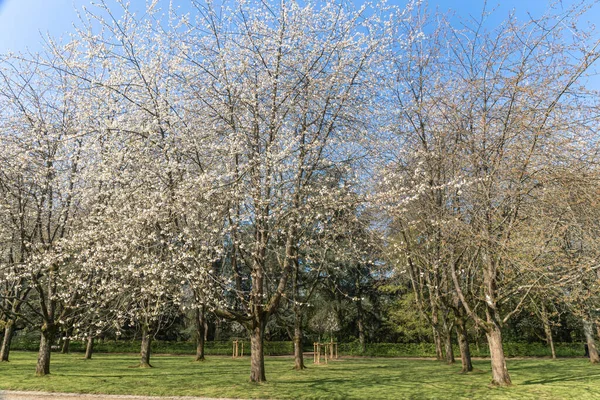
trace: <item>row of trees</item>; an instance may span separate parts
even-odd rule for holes
[[[559,16],[551,15],[524,24],[512,16],[491,32],[481,30],[486,14],[477,22],[465,22],[461,31],[443,24],[436,26],[436,33],[413,43],[405,49],[405,58],[396,63],[395,75],[398,85],[393,91],[398,105],[397,127],[401,162],[389,165],[390,174],[383,186],[388,208],[395,217],[390,225],[395,239],[393,246],[398,265],[409,278],[418,307],[431,324],[440,355],[443,341],[447,360],[453,360],[451,342],[453,325],[459,339],[464,370],[469,370],[466,322],[470,321],[485,332],[490,348],[493,383],[511,384],[502,347],[502,327],[529,302],[533,301],[545,322],[549,341],[547,310],[551,303],[564,303],[589,326],[597,316],[598,263],[596,254],[598,233],[597,207],[598,195],[598,138],[595,121],[598,116],[597,92],[587,89],[582,78],[598,57],[597,42],[592,43],[573,18],[578,11],[570,10]],[[594,363],[598,361],[592,336],[587,336]],[[398,191],[411,200],[403,204],[396,203]],[[416,25],[415,33],[424,31],[426,27]]]
[[[593,326],[597,319],[599,222],[597,94],[584,86],[586,75],[598,57],[596,40],[578,21],[588,7],[579,6],[523,22],[511,16],[492,31],[484,29],[486,17],[454,24],[449,17],[428,15],[426,6],[411,3],[404,9],[381,5],[358,8],[346,2],[227,2],[220,5],[193,0],[194,13],[179,16],[172,8],[163,14],[155,1],[139,19],[122,2],[118,11],[103,1],[96,10],[83,12],[76,37],[64,45],[49,38],[44,55],[4,55],[0,72],[0,217],[1,315],[5,325],[4,342],[9,345],[15,322],[37,326],[41,332],[37,375],[49,374],[51,347],[59,331],[90,341],[108,329],[117,333],[136,325],[142,333],[142,366],[149,366],[151,338],[188,308],[194,312],[200,342],[208,313],[243,325],[251,340],[251,381],[265,381],[263,346],[266,325],[274,316],[293,315],[296,368],[302,369],[303,322],[316,289],[328,286],[354,301],[360,317],[367,292],[374,288],[365,276],[410,287],[417,308],[430,324],[437,347],[452,362],[452,340],[455,327],[465,371],[470,370],[468,331],[474,327],[485,332],[490,349],[494,384],[511,384],[502,347],[502,327],[525,307],[534,307],[549,327],[550,304],[561,303],[584,322],[586,337],[596,361]],[[358,330],[364,344],[364,321],[358,317]],[[337,286],[341,280],[352,282],[353,291]]]

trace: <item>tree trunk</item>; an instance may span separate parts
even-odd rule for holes
[[[38,359],[36,369],[36,376],[44,376],[50,374],[50,368],[51,348],[54,338],[55,330],[56,329],[52,326],[43,325],[39,348]]]
[[[366,352],[366,345],[364,328],[363,315],[364,314],[362,306],[362,302],[359,296],[357,303],[357,319],[358,335],[361,355]],[[359,295],[360,296],[360,292]]]
[[[467,373],[472,371],[473,369],[471,358],[466,326],[464,319],[461,314],[456,320],[456,329],[460,352],[461,358],[461,362],[462,366],[461,373]]]
[[[295,306],[295,312],[294,335],[294,370],[301,370],[306,368],[303,361],[303,335],[301,323],[302,323],[302,315],[298,306]]]
[[[556,359],[555,345],[554,344],[552,333],[550,326],[548,323],[544,323],[544,329],[546,337],[546,340],[551,350],[551,355],[552,359]]]
[[[220,341],[221,339],[221,322],[220,318],[216,318],[215,322],[214,341]]]
[[[588,347],[589,356],[590,362],[595,364],[600,362],[600,358],[598,352],[595,341],[594,336],[593,324],[587,320],[584,319],[583,322],[584,335],[585,335]]]
[[[14,320],[8,320],[5,327],[4,331],[4,335],[2,343],[2,346],[0,350],[0,362],[9,362],[9,356],[12,339],[14,331]]]
[[[455,363],[455,359],[452,344],[452,339],[451,330],[444,335],[444,339],[445,359],[446,363],[450,365]]]
[[[70,337],[72,333],[72,327],[65,332],[65,337],[64,341],[62,345],[61,353],[64,354],[68,354],[70,351]]]
[[[141,354],[140,367],[145,368],[150,368],[153,366],[150,364],[151,346],[151,334],[148,325],[144,324],[142,328],[142,333]]]
[[[444,337],[445,357],[446,363],[450,365],[455,363],[455,359],[453,350],[452,341],[452,332],[451,328],[445,320],[444,322]]]
[[[556,359],[556,355],[552,332],[545,304],[542,301],[541,308],[541,317],[544,329],[547,344],[550,346],[552,359]]]
[[[203,304],[200,308],[196,309],[196,331],[197,341],[196,356],[195,361],[205,361],[205,348],[206,330],[205,311],[205,307]]]
[[[435,326],[432,326],[433,336],[436,352],[436,358],[438,361],[442,361],[444,359],[443,354],[441,340],[439,333]]]
[[[442,347],[442,342],[440,332],[439,318],[438,311],[439,310],[438,305],[435,300],[434,294],[431,288],[434,285],[430,284],[429,289],[430,293],[429,300],[431,308],[431,318],[430,322],[432,327],[433,337],[436,353],[436,359],[443,362],[444,358]]]
[[[251,341],[251,370],[250,381],[255,382],[262,382],[266,381],[263,346],[265,321],[264,320],[265,316],[261,315],[257,315],[250,333]]]
[[[90,335],[87,339],[85,358],[86,359],[92,359],[93,350],[94,342],[94,337]]]
[[[492,324],[491,328],[486,333],[491,358],[492,376],[492,384],[500,386],[506,386],[511,385],[511,380],[507,369],[505,356],[502,345],[502,337],[500,328],[496,324]]]

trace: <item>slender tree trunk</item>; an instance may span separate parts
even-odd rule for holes
[[[588,347],[589,356],[590,362],[595,364],[600,362],[600,356],[599,356],[594,337],[594,333],[593,324],[584,318],[583,323],[584,335],[585,335]]]
[[[302,320],[302,316],[300,308],[298,306],[294,306],[295,312],[294,335],[294,370],[301,370],[307,368],[304,364],[303,357],[303,341]]]
[[[65,334],[65,338],[62,345],[61,353],[64,354],[68,354],[70,351],[70,337],[72,333],[72,328],[70,328],[66,330]]]
[[[366,345],[364,327],[364,322],[363,320],[364,314],[360,297],[359,298],[357,301],[357,319],[358,335],[361,355],[366,352]],[[360,296],[360,292],[359,295]]]
[[[468,339],[468,335],[464,318],[461,314],[456,320],[456,329],[459,346],[461,357],[461,361],[462,367],[461,372],[466,373],[471,372],[473,369],[471,358],[470,349]]]
[[[86,346],[85,359],[92,359],[94,343],[94,338],[91,334],[89,337],[88,335]]]
[[[2,346],[0,350],[0,362],[9,362],[9,356],[12,339],[14,331],[14,320],[8,320],[5,327],[4,331],[4,335],[2,343]]]
[[[205,361],[205,344],[206,334],[205,311],[205,307],[203,304],[200,308],[196,309],[196,331],[197,341],[196,356],[195,361]]]
[[[150,368],[153,366],[150,364],[151,348],[151,339],[152,339],[151,335],[150,330],[147,324],[142,325],[142,333],[141,354],[140,367],[145,368]]]
[[[443,356],[442,344],[440,335],[439,330],[439,325],[438,308],[433,299],[430,299],[431,307],[431,321],[433,336],[435,346],[436,354],[436,359],[439,361],[443,361],[444,357]]]
[[[259,313],[255,318],[250,334],[251,342],[251,370],[250,381],[255,382],[262,382],[266,381],[264,362],[264,353],[263,344],[264,336],[265,316]]]
[[[53,342],[56,329],[53,325],[49,325],[49,326],[45,324],[42,329],[39,349],[38,358],[36,369],[36,376],[44,376],[50,374],[50,369],[51,347]]]
[[[444,322],[444,337],[445,357],[446,363],[450,365],[455,363],[455,359],[453,350],[452,341],[452,334],[451,325],[450,327],[445,319]]]
[[[293,338],[294,344],[294,370],[301,370],[306,368],[303,358],[303,342],[302,319],[302,307],[298,304],[299,292],[299,278],[300,270],[298,258],[298,252],[294,250],[294,270],[292,284],[294,307],[294,334]],[[285,252],[291,252],[291,247],[287,247]],[[291,246],[291,242],[289,240],[287,244]]]
[[[552,359],[556,359],[556,355],[552,332],[546,308],[544,303],[542,301],[541,306],[541,318],[543,325],[544,330],[547,344],[550,346]]]
[[[486,333],[486,335],[490,352],[492,372],[492,384],[500,386],[506,386],[511,385],[511,380],[507,369],[505,356],[502,345],[502,336],[500,328],[495,324],[491,324],[491,328]]]
[[[220,341],[221,337],[221,322],[220,318],[216,318],[215,323],[214,341]]]
[[[441,339],[438,331],[435,326],[432,326],[433,336],[435,346],[436,354],[436,358],[438,361],[442,361],[444,359],[443,354]]]
[[[67,338],[63,341],[61,352],[63,354],[68,354],[70,351],[70,340],[71,339]]]

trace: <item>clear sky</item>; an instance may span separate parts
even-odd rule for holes
[[[85,5],[89,6],[92,0],[0,0],[0,53],[26,51],[27,49],[35,51],[41,48],[42,35],[49,33],[54,37],[64,36],[68,32],[73,32],[72,25],[77,19],[76,9],[80,9]],[[488,0],[488,8],[498,7],[498,11],[491,20],[493,24],[505,18],[512,9],[516,10],[517,14],[525,17],[527,12],[537,15],[541,14],[550,0]],[[428,0],[431,8],[439,7],[442,12],[452,8],[459,16],[467,18],[471,14],[479,16],[485,0]],[[144,9],[146,0],[130,0],[132,8],[140,11]],[[172,0],[173,4],[185,10],[189,5],[189,0]],[[595,10],[587,15],[586,19],[600,21],[600,10]],[[402,5],[407,1],[395,0],[389,2]],[[566,4],[575,0],[561,0]]]

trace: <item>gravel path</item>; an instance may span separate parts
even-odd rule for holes
[[[151,400],[235,400],[233,399],[218,399],[201,397],[181,396],[160,397],[152,396],[117,395],[108,395],[69,393],[32,392],[24,391],[0,391],[0,400],[55,400],[59,399],[70,400]]]

